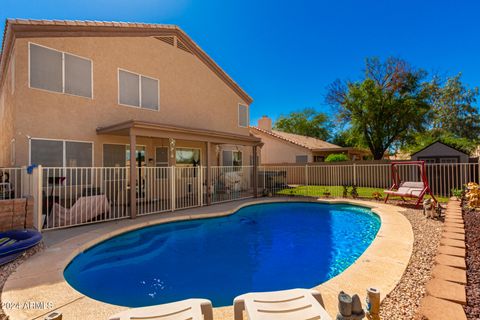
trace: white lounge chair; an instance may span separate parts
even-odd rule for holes
[[[243,320],[243,311],[245,310],[249,320],[332,320],[325,310],[321,295],[318,291],[306,289],[293,289],[284,291],[268,292],[248,293],[234,298],[234,320]]]
[[[181,301],[155,306],[130,309],[116,314],[108,319],[111,320],[144,320],[148,319],[169,320],[213,320],[213,313],[211,301],[204,299],[188,299]]]
[[[97,195],[95,196],[79,197],[70,209],[62,207],[59,203],[54,203],[52,207],[52,215],[49,221],[49,227],[67,226],[85,223],[94,219],[103,214],[108,214],[110,211],[110,205],[105,195]]]

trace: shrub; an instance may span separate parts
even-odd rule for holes
[[[350,192],[351,196],[355,199],[359,196],[357,189],[357,186],[356,185],[352,185],[352,190]]]
[[[343,197],[346,198],[348,197],[348,191],[349,185],[343,185]]]
[[[463,189],[457,189],[453,188],[451,191],[453,196],[458,200],[460,200],[462,198],[463,194]]]
[[[348,161],[349,159],[347,155],[343,154],[331,154],[326,157],[325,162],[335,162]]]
[[[382,199],[383,197],[381,193],[376,191],[377,192],[373,192],[372,195],[373,198],[378,201]]]

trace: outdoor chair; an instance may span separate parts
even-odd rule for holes
[[[246,311],[249,320],[307,320],[311,319],[322,320],[332,320],[324,308],[323,300],[320,293],[316,290],[302,289],[293,289],[284,291],[268,292],[263,292],[249,293],[239,296],[234,299],[234,320],[243,320],[243,311]]]
[[[110,211],[110,205],[105,195],[96,195],[98,196],[81,197],[77,199],[74,205],[70,208],[63,208],[60,204],[55,202],[52,207],[51,219],[49,222],[49,227],[69,226],[72,225],[85,223],[91,221],[104,214],[108,214]]]
[[[426,174],[425,161],[406,161],[404,162],[392,162],[391,165],[392,186],[387,190],[383,190],[386,195],[385,200],[386,204],[390,195],[401,197],[404,201],[404,198],[417,198],[416,206],[418,206],[427,193],[436,203],[437,201],[430,188],[428,179]],[[400,174],[399,166],[414,168],[418,169],[421,181],[403,181]]]
[[[421,195],[425,188],[423,182],[410,182],[406,181],[401,183],[397,190],[385,190],[384,193],[391,195],[402,197],[413,197],[417,198]]]
[[[110,317],[109,320],[122,320],[145,319],[179,320],[213,320],[213,313],[211,301],[204,299],[188,299],[186,300],[154,306],[130,309],[116,314]]]

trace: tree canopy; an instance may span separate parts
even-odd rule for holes
[[[461,80],[461,74],[459,74],[445,79],[435,76],[426,86],[430,96],[429,101],[431,107],[426,130],[413,136],[413,139],[408,140],[404,145],[404,149],[411,152],[414,152],[434,142],[439,141],[444,143],[469,154],[475,149],[479,142],[480,132],[480,116],[475,105],[479,92],[478,88],[469,89]]]
[[[480,135],[480,116],[477,109],[473,104],[476,103],[479,92],[478,88],[469,89],[461,82],[461,73],[457,75],[443,80],[440,77],[436,76],[427,84],[427,88],[430,92],[430,102],[432,109],[430,120],[430,126],[432,130],[439,131],[445,134],[449,134],[456,137],[460,137],[472,140],[477,140]]]
[[[375,159],[382,159],[385,153],[395,143],[404,142],[412,133],[423,131],[430,108],[428,101],[429,93],[421,83],[427,74],[422,70],[413,68],[406,61],[395,58],[389,58],[382,62],[377,58],[370,58],[366,60],[364,79],[356,82],[346,82],[336,81],[330,87],[326,98],[328,103],[336,107],[338,114],[338,120],[349,125],[352,134],[368,147]]]
[[[323,139],[344,147],[361,147],[370,149],[374,159],[382,159],[386,153],[400,149],[412,153],[434,142],[439,141],[470,154],[480,142],[480,115],[476,105],[479,92],[478,88],[470,88],[462,82],[461,73],[451,77],[429,76],[424,70],[415,68],[402,59],[391,57],[383,61],[377,58],[367,58],[365,62],[365,73],[359,81],[335,81],[328,89],[326,100],[336,110],[336,119],[330,119],[326,114],[309,108],[280,117],[274,125],[277,130]],[[333,120],[344,130],[331,130]]]
[[[274,125],[275,130],[302,135],[325,140],[329,139],[330,135],[329,128],[328,130],[329,119],[326,114],[319,112],[312,108],[307,108],[300,111],[291,112],[291,113],[285,116],[283,115],[278,118]]]

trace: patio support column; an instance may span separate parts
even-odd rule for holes
[[[206,183],[207,205],[211,205],[212,190],[211,183],[212,185],[211,176],[211,154],[210,156],[211,150],[211,142],[208,141],[206,144],[206,165],[207,163],[206,172]]]
[[[136,209],[136,201],[137,191],[136,184],[137,176],[136,149],[136,136],[134,131],[131,129],[129,130],[130,142],[130,214],[132,219],[135,219],[137,214]]]
[[[251,148],[253,148],[253,191],[254,197],[258,197],[258,172],[257,153],[257,146],[255,145]]]

